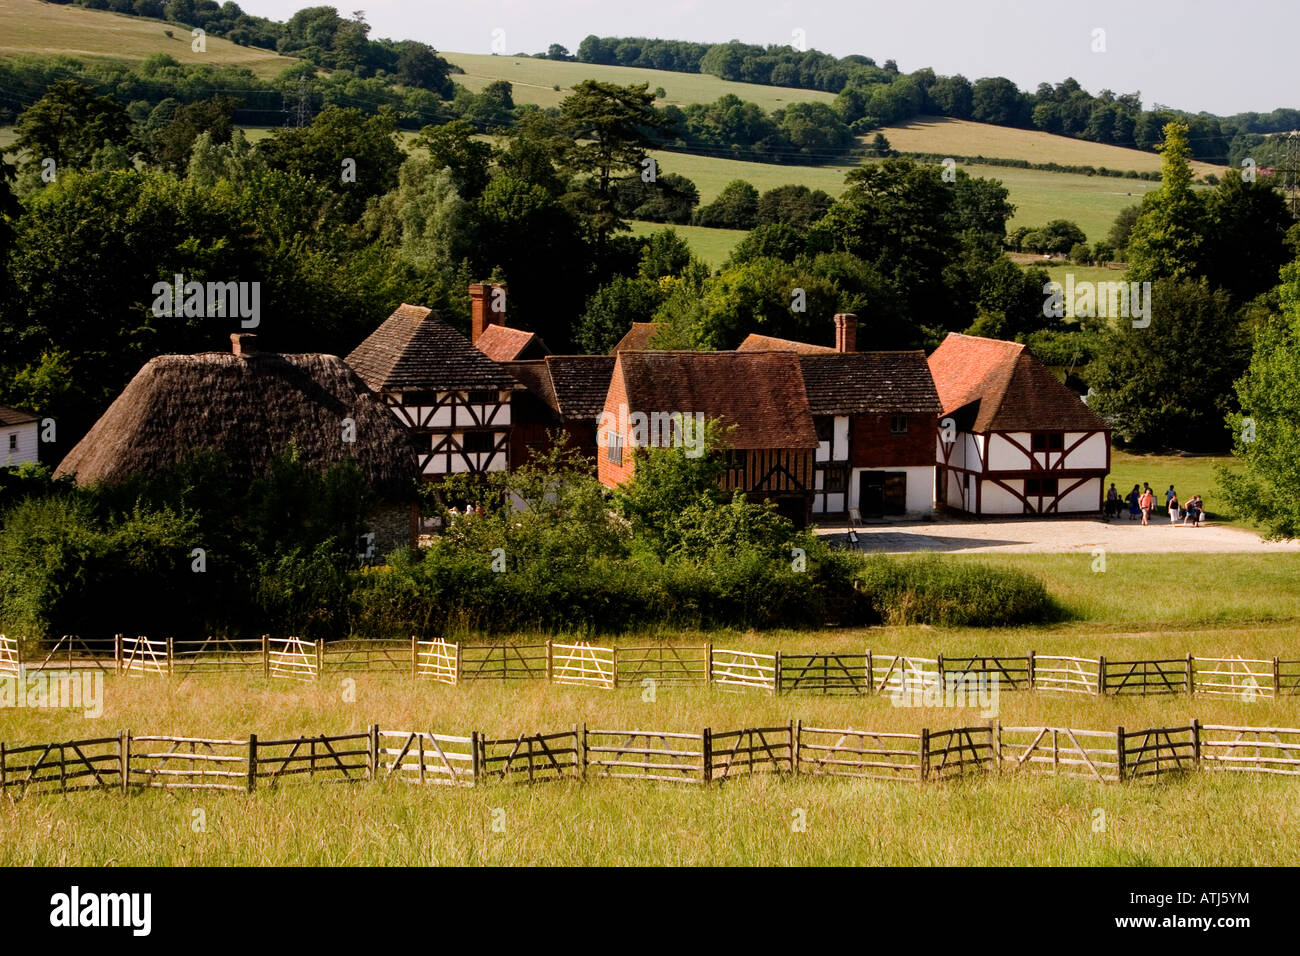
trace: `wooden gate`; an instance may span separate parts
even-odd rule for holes
[[[764,771],[780,773],[793,771],[795,766],[795,731],[793,723],[781,727],[749,728],[721,733],[711,733],[709,780],[723,780],[730,776],[746,775]]]
[[[131,676],[142,676],[146,674],[165,675],[169,674],[171,669],[168,641],[152,641],[144,636],[131,638],[123,637],[121,641],[120,672]]]
[[[432,733],[385,731],[376,729],[374,746],[380,766],[379,776],[420,784],[459,787],[474,787],[477,775],[480,750],[480,739],[477,731],[470,736],[452,736]]]
[[[782,655],[779,682],[782,692],[806,691],[828,695],[865,695],[871,693],[871,682],[868,672],[868,655],[809,654],[805,655]]]
[[[1115,733],[1043,726],[1039,727],[1000,727],[998,742],[1001,769],[1008,773],[1025,772],[1064,776],[1079,776],[1105,782],[1119,780],[1119,759]]]
[[[670,645],[655,645],[639,647],[618,647],[616,659],[616,678],[619,685],[626,686],[649,680],[665,685],[703,685],[708,683],[712,646],[687,647]]]
[[[1256,728],[1221,725],[1201,725],[1200,754],[1203,769],[1208,771],[1243,772],[1291,776],[1300,775],[1300,729],[1280,728]]]
[[[256,738],[236,740],[174,736],[149,735],[129,737],[129,784],[149,788],[192,790],[243,790],[249,787],[253,765],[250,761],[250,741]]]
[[[282,679],[289,679],[308,682],[317,680],[320,673],[319,642],[304,642],[298,636],[280,639],[270,639],[268,656],[269,676]]]
[[[803,726],[800,722],[796,727],[798,772],[816,775],[837,776],[882,780],[915,782],[919,780],[921,764],[921,734],[878,732]]]
[[[715,649],[712,656],[710,679],[712,683],[730,687],[740,687],[759,688],[775,694],[777,685],[778,656],[735,650]]]
[[[591,776],[697,784],[705,782],[706,750],[705,735],[654,731],[590,730],[583,728],[583,749],[587,774]]]
[[[490,739],[479,739],[480,753],[479,763],[480,771],[487,780],[531,783],[577,777],[581,775],[581,730],[576,728],[570,731],[548,734],[520,735],[516,738]]]
[[[1199,769],[1200,757],[1199,725],[1195,721],[1190,727],[1156,728],[1126,733],[1121,728],[1118,734],[1122,779],[1157,777],[1164,774]]]
[[[1188,689],[1188,668],[1186,659],[1159,660],[1109,661],[1102,658],[1100,664],[1104,694],[1149,696],[1186,693]]]
[[[120,788],[124,776],[125,758],[125,735],[61,742],[18,747],[9,747],[0,742],[0,794],[11,788],[18,791],[18,795],[48,793],[71,792],[83,790]]]
[[[1224,658],[1205,658],[1193,657],[1191,675],[1193,692],[1197,695],[1212,697],[1230,697],[1249,702],[1261,699],[1272,699],[1276,696],[1274,684],[1275,673],[1273,661],[1246,659],[1239,656]]]
[[[20,647],[17,640],[0,634],[0,674],[11,674],[16,676],[22,674],[22,667]]]
[[[452,685],[458,684],[460,672],[460,645],[449,643],[439,638],[432,641],[416,642],[417,654],[417,676],[428,677],[436,681]]]
[[[971,774],[978,774],[996,767],[996,756],[992,729],[986,726],[922,732],[922,779],[940,780]]]
[[[593,686],[610,689],[615,688],[615,649],[608,647],[599,647],[586,642],[571,644],[550,644],[550,661],[549,672],[551,682],[558,684]]]
[[[1036,690],[1093,695],[1099,694],[1099,660],[1050,655],[1035,655],[1033,659],[1033,686]]]
[[[901,656],[879,656],[869,653],[868,660],[871,671],[872,689],[874,693],[909,694],[919,694],[928,686],[941,680],[938,660]]]

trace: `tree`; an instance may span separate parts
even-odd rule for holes
[[[808,227],[821,218],[834,202],[824,190],[814,191],[803,185],[788,185],[771,189],[759,196],[756,209],[756,223],[760,225],[782,223],[801,229]]]
[[[757,224],[757,218],[759,195],[755,187],[743,180],[732,180],[712,202],[700,208],[696,214],[695,225],[718,228],[749,229]]]
[[[213,98],[179,106],[168,123],[150,136],[148,145],[152,161],[163,168],[178,173],[187,170],[194,144],[200,135],[205,135],[209,144],[225,144],[230,142],[233,130],[232,117],[239,102],[231,97],[217,96]]]
[[[1107,235],[1107,240],[1122,259],[1127,253],[1128,245],[1132,230],[1141,210],[1141,206],[1137,204],[1123,208],[1117,215]]]
[[[1234,452],[1242,467],[1238,470],[1221,469],[1218,476],[1226,497],[1241,515],[1260,524],[1270,539],[1292,539],[1300,537],[1300,263],[1293,263],[1282,271],[1283,283],[1279,291],[1282,313],[1256,331],[1252,355],[1246,373],[1235,385],[1241,412],[1228,417]]]
[[[1230,440],[1223,421],[1233,409],[1232,383],[1246,367],[1250,346],[1226,291],[1212,289],[1206,280],[1159,280],[1152,286],[1149,327],[1134,327],[1132,319],[1120,319],[1102,336],[1097,355],[1089,370],[1089,383],[1095,396],[1089,405],[1111,423],[1122,442],[1151,450],[1164,447],[1198,451],[1224,450]]]
[[[40,99],[23,111],[16,128],[15,152],[26,153],[25,169],[41,170],[44,160],[53,159],[57,170],[88,167],[95,152],[105,144],[128,145],[130,141],[131,122],[121,104],[112,95],[96,96],[93,88],[75,79],[54,81]]]
[[[652,182],[646,182],[637,177],[622,180],[615,186],[619,213],[631,219],[682,224],[690,224],[695,207],[700,203],[698,190],[693,182],[680,174],[669,173],[660,175]]]
[[[1127,260],[1129,278],[1136,281],[1153,281],[1160,278],[1194,278],[1202,273],[1206,229],[1204,204],[1191,187],[1192,179],[1187,125],[1171,122],[1165,126],[1165,142],[1158,148],[1162,156],[1162,188],[1145,195],[1129,238]]]
[[[586,354],[607,354],[635,322],[651,322],[665,295],[657,279],[615,276],[611,282],[601,287],[589,298],[578,323],[574,341]]]
[[[1287,232],[1295,223],[1281,194],[1267,181],[1246,182],[1238,170],[1228,170],[1216,188],[1210,192],[1206,204],[1207,231],[1203,255],[1203,270],[1214,286],[1227,289],[1237,303],[1244,302],[1275,286],[1279,269],[1291,258],[1287,242]]]
[[[494,154],[491,144],[475,140],[476,128],[466,120],[456,120],[440,126],[425,127],[416,138],[414,145],[427,151],[434,169],[450,168],[453,183],[459,194],[467,200],[477,199],[489,181],[489,169]]]
[[[618,215],[614,193],[615,181],[624,176],[640,174],[647,149],[651,146],[653,132],[663,127],[664,121],[654,107],[654,97],[646,84],[624,86],[585,79],[575,86],[572,93],[561,102],[560,109],[564,130],[571,138],[565,157],[566,166],[576,174],[588,177],[584,193],[571,204],[596,239],[598,254],[603,252],[609,233],[628,229],[627,223]]]
[[[1087,236],[1080,227],[1072,221],[1059,219],[1049,222],[1039,229],[1030,231],[1021,238],[1022,247],[1033,252],[1054,254],[1059,253],[1068,253],[1077,245],[1086,243]]]

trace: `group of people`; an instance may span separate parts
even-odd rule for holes
[[[1149,484],[1137,485],[1122,499],[1113,482],[1107,492],[1105,512],[1107,518],[1117,518],[1122,513],[1126,503],[1129,520],[1141,519],[1142,525],[1148,525],[1156,504],[1156,498],[1153,490]],[[1199,527],[1204,518],[1203,498],[1198,493],[1182,504],[1174,487],[1170,485],[1164,494],[1165,506],[1171,525],[1177,525],[1181,516],[1183,526]]]

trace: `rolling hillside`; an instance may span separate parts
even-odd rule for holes
[[[240,46],[218,37],[206,37],[206,53],[196,53],[191,50],[191,37],[185,29],[174,24],[88,9],[73,5],[56,5],[34,0],[3,0],[0,4],[0,57],[32,55],[62,55],[79,58],[95,58],[140,61],[161,51],[181,62],[245,65],[260,77],[270,78],[301,61],[257,48]]]

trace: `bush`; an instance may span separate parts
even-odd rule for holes
[[[855,579],[880,622],[891,625],[922,624],[941,626],[1000,626],[1041,622],[1055,615],[1055,607],[1043,583],[1031,575],[1020,571],[930,557],[913,560],[898,560],[881,557],[863,559]]]

